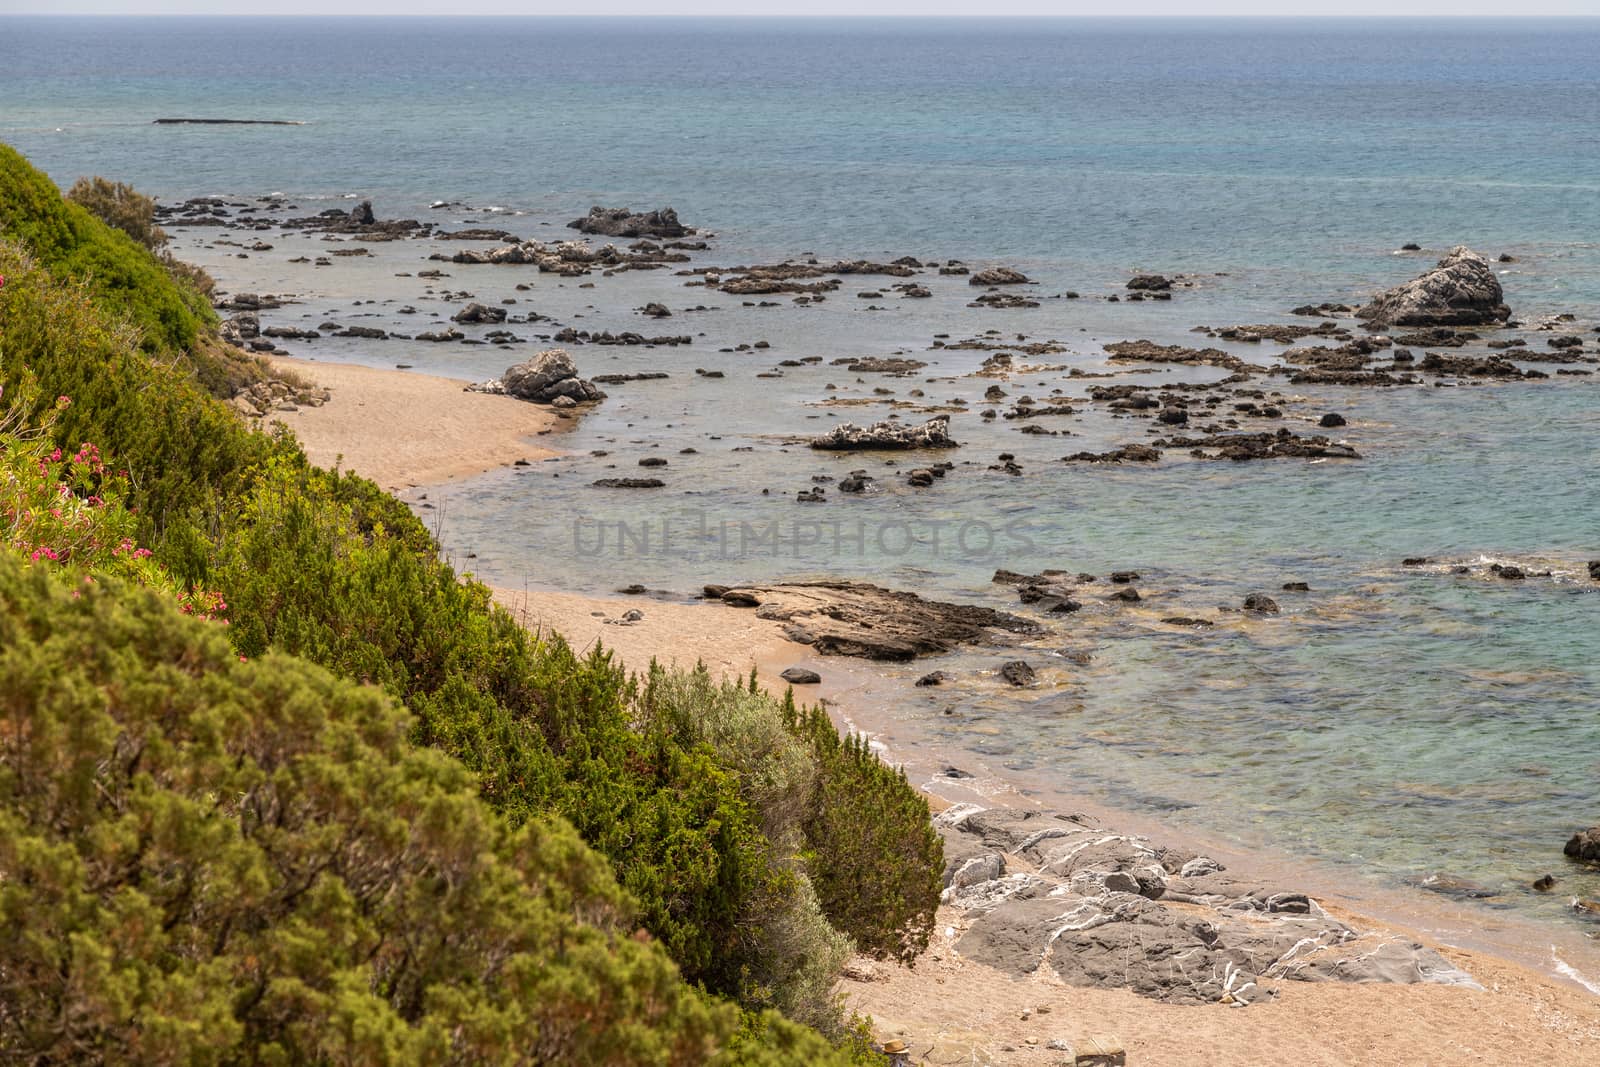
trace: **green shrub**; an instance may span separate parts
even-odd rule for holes
[[[275,451],[298,451],[290,442],[276,446],[266,435],[247,429],[234,413],[204,392],[183,364],[153,359],[135,347],[133,331],[104,314],[93,286],[83,282],[60,282],[14,243],[0,239],[0,384],[13,397],[31,375],[40,398],[30,421],[41,422],[59,395],[72,402],[56,419],[53,432],[58,445],[75,451],[83,442],[94,442],[126,472],[132,490],[128,504],[139,513],[141,539],[159,552],[166,529],[176,521],[206,522],[247,485],[249,469]],[[0,146],[0,166],[7,150]]]
[[[155,250],[166,243],[168,235],[155,224],[155,200],[138,192],[130,185],[96,176],[92,178],[80,177],[67,192],[66,199],[84,208],[103,222],[127,234],[147,249]]]
[[[631,907],[603,863],[560,821],[530,820],[515,830],[481,805],[468,772],[445,756],[407,745],[407,716],[381,695],[283,655],[242,663],[219,626],[183,618],[157,595],[109,580],[78,598],[0,553],[0,911],[0,1058],[33,1063],[428,1063],[583,1062],[587,1064],[703,1063],[735,1032],[738,1012],[709,1003],[682,984],[664,951],[632,936]],[[830,1058],[826,1045],[770,1018],[775,1043],[793,1046],[792,1064]]]
[[[140,332],[139,344],[148,352],[174,355],[191,350],[202,333],[216,322],[204,297],[173,277],[148,249],[127,234],[101,221],[80,205],[65,201],[51,181],[11,147],[0,143],[0,235],[20,242],[44,267],[59,277],[81,280],[105,307],[123,316]]]
[[[902,770],[891,768],[878,758],[861,735],[840,736],[822,707],[795,708],[792,690],[785,697],[785,717],[797,734],[809,742],[819,764],[819,785],[804,818],[812,878],[825,914],[836,927],[853,938],[863,951],[909,963],[926,948],[932,932],[942,887],[943,841],[932,826],[926,799],[909,784]]]
[[[580,659],[561,639],[537,640],[439,558],[437,546],[410,509],[363,478],[311,468],[291,437],[257,433],[198,387],[189,364],[139,351],[128,328],[106,317],[115,307],[92,280],[63,284],[0,238],[0,381],[32,374],[47,394],[73,397],[52,431],[66,449],[93,439],[129,474],[127,501],[157,559],[186,588],[214,589],[226,599],[234,649],[253,661],[273,651],[291,653],[402,700],[412,715],[411,739],[458,759],[475,777],[479,794],[512,829],[562,815],[606,858],[645,926],[691,981],[757,1009],[773,1004],[826,1026],[833,1017],[825,990],[843,944],[830,922],[874,953],[903,955],[932,917],[919,888],[931,881],[936,899],[940,853],[922,802],[903,780],[820,720],[789,713],[790,744],[777,705],[691,679],[677,695],[647,679],[642,690],[601,650]],[[54,188],[9,177],[41,177],[0,148],[0,220],[19,217],[17,188],[38,199]],[[753,1058],[811,1038],[773,1016],[761,1016],[766,1041],[747,1045]],[[62,214],[46,204],[21,227],[49,248]],[[696,722],[695,707],[721,708],[712,722]],[[860,876],[859,899],[848,901],[850,879]],[[836,801],[847,806],[839,816],[820,809]]]
[[[778,702],[730,680],[714,681],[702,665],[692,671],[664,669],[652,662],[634,713],[635,721],[644,733],[665,732],[683,746],[706,745],[735,777],[740,795],[759,818],[761,830],[790,876],[763,897],[752,895],[743,903],[748,940],[742,951],[741,1001],[768,1005],[831,1036],[843,1036],[843,1012],[832,986],[854,946],[826,920],[800,856],[805,843],[802,820],[817,784],[816,766],[810,750],[787,729]]]

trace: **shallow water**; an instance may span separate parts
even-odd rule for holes
[[[557,322],[512,327],[532,342],[557,326],[696,335],[689,348],[575,348],[584,374],[667,371],[668,380],[625,384],[559,440],[564,459],[487,476],[419,499],[453,557],[494,582],[604,591],[636,582],[684,595],[706,582],[838,574],[1011,608],[994,568],[1090,571],[1084,608],[1020,651],[979,650],[889,673],[952,669],[963,680],[870,711],[963,768],[1172,819],[1238,841],[1316,857],[1389,883],[1440,870],[1500,894],[1477,905],[1578,931],[1564,900],[1600,894],[1600,876],[1567,868],[1559,852],[1568,833],[1600,816],[1600,591],[1582,565],[1600,556],[1600,406],[1592,379],[1394,390],[1289,387],[1278,377],[1251,384],[1285,393],[1296,430],[1327,409],[1345,413],[1361,462],[1202,463],[1173,452],[1156,467],[1063,465],[1061,455],[1150,439],[1150,423],[1097,411],[1033,420],[1069,436],[1030,436],[977,417],[989,379],[971,377],[986,353],[929,348],[992,330],[1070,346],[1002,385],[1009,395],[1084,397],[1100,372],[1127,383],[1216,380],[1214,369],[1111,366],[1099,343],[1136,337],[1198,345],[1191,326],[1288,321],[1292,305],[1359,298],[1417,272],[1457,241],[1518,257],[1501,276],[1520,320],[1571,311],[1586,334],[1600,319],[1599,147],[1600,33],[1592,23],[1164,23],[920,24],[172,21],[126,24],[0,20],[0,132],[59,179],[104,172],[165,195],[289,193],[306,215],[359,192],[383,215],[501,226],[548,241],[591,203],[672,204],[719,235],[697,264],[905,254],[1015,264],[1038,280],[1039,309],[974,310],[966,278],[919,275],[934,298],[904,301],[873,277],[852,277],[822,305],[753,307],[665,272],[560,280],[526,270],[424,263],[448,242],[399,242],[325,269],[287,263],[331,247],[312,237],[269,235],[273,252],[241,254],[206,230],[179,237],[231,289],[299,294],[264,322],[314,326],[327,318],[414,333],[444,319],[466,289],[487,304],[511,297]],[[894,403],[954,401],[955,470],[929,490],[910,490],[887,460],[813,453],[799,442],[842,419],[882,418]],[[490,347],[320,340],[295,353],[485,379],[524,354]],[[1195,274],[1170,303],[1105,302],[1135,268]],[[305,127],[151,127],[147,120],[172,113],[303,119]],[[642,494],[591,488],[595,478],[634,474],[641,457],[665,456],[667,489]],[[862,467],[881,491],[801,505],[795,491]],[[906,379],[846,372],[833,358],[900,353],[930,364]],[[1047,669],[1041,690],[1005,692],[986,672],[1018,654]],[[1102,601],[1111,569],[1137,569],[1145,604],[1115,609]],[[1230,611],[1251,591],[1271,592],[1284,614],[1257,620]],[[1492,560],[1556,573],[1519,584],[1479,576]],[[1254,362],[1270,363],[1279,345],[1218,345]],[[1206,633],[1161,624],[1173,614],[1218,618]],[[1548,869],[1563,880],[1549,897],[1521,888]],[[659,322],[632,312],[652,299],[678,310]],[[1014,453],[1023,476],[988,470],[1000,452]],[[452,275],[438,283],[395,276],[427,266]],[[464,198],[474,209],[427,210],[434,198]],[[719,351],[764,339],[770,350]],[[1395,255],[1412,238],[1430,251]]]

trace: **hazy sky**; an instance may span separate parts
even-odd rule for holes
[[[226,0],[0,0],[0,14],[123,14],[206,15],[258,14],[289,15],[772,15],[1190,15],[1479,15],[1486,16],[1595,15],[1597,0],[1530,0],[1510,8],[1501,0],[1291,0],[1200,0],[1148,0],[1134,12],[1106,0],[993,0],[976,4],[969,0],[769,0],[753,5],[746,0],[351,0],[288,0],[259,7]]]

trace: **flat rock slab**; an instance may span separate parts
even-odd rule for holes
[[[1331,917],[1303,892],[1234,878],[1211,859],[1102,828],[1084,817],[957,805],[934,820],[946,840],[945,902],[963,910],[966,928],[955,948],[964,956],[1019,978],[1045,972],[1078,987],[1124,988],[1159,1001],[1247,1004],[1268,994],[1277,982],[1291,980],[1477,985],[1431,948],[1390,935],[1364,934]]]
[[[875,660],[902,661],[949,651],[958,645],[995,637],[998,633],[1035,634],[1042,631],[1033,621],[979,606],[941,602],[864,583],[844,581],[823,581],[765,586],[706,586],[705,594],[735,606],[754,607],[759,618],[784,622],[787,638],[812,647],[818,654],[852,656]]]

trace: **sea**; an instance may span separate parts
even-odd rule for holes
[[[551,440],[561,458],[410,495],[456,562],[497,585],[604,593],[635,584],[685,598],[707,583],[844,577],[1027,613],[994,571],[1093,573],[1078,614],[1050,619],[1046,636],[882,670],[890,685],[851,717],[930,759],[1034,795],[1078,795],[1179,828],[1339,871],[1376,893],[1448,888],[1467,924],[1525,923],[1546,965],[1600,981],[1600,941],[1568,902],[1600,895],[1600,875],[1562,859],[1567,836],[1600,820],[1600,585],[1585,568],[1600,557],[1600,388],[1584,373],[1526,382],[1453,382],[1389,389],[1256,383],[1301,432],[1333,432],[1362,460],[1207,462],[1174,450],[1155,464],[1063,464],[1062,455],[1152,440],[1149,424],[1083,402],[1094,384],[1216,381],[1226,370],[1108,363],[1104,342],[1209,345],[1267,364],[1283,346],[1202,338],[1195,327],[1317,321],[1288,313],[1299,304],[1359,303],[1465,244],[1491,257],[1530,350],[1561,333],[1600,339],[1600,19],[145,19],[0,17],[0,135],[61,183],[105,174],[163,199],[285,197],[303,215],[369,198],[380,217],[499,227],[551,242],[592,205],[667,206],[712,235],[692,266],[867,258],[1010,266],[1029,275],[1035,308],[974,308],[967,276],[920,273],[930,299],[904,299],[883,276],[852,276],[823,302],[725,295],[670,270],[563,279],[516,269],[423,262],[450,242],[394,242],[319,269],[289,261],[331,247],[301,233],[268,234],[271,251],[242,251],[235,231],[173,230],[178,252],[207,266],[226,290],[286,293],[298,301],[262,319],[311,328],[330,318],[412,333],[474,298],[582,329],[690,335],[688,346],[574,346],[584,374],[666,372],[668,379],[611,386],[609,399]],[[496,346],[326,339],[284,345],[296,354],[484,380],[522,356]],[[835,424],[946,409],[961,449],[917,460],[814,453],[805,439]],[[1030,433],[977,412],[1027,396],[1073,398],[1082,411]],[[976,376],[988,351],[947,347],[967,339],[1059,344],[1004,380]],[[1108,300],[1145,271],[1180,278],[1171,301]],[[925,361],[907,378],[855,373],[833,362],[868,355]],[[995,677],[1000,662],[1019,657],[1040,669],[1042,684],[1019,693]],[[1138,572],[1139,606],[1105,602],[1112,570]],[[956,464],[933,488],[909,489],[904,471],[935,458]],[[652,473],[662,490],[597,490],[595,479]],[[293,125],[156,125],[171,117],[276,120]],[[1282,611],[1263,618],[1236,610],[1249,592],[1269,592]],[[934,691],[903,684],[937,666],[955,679]],[[876,489],[844,495],[835,480],[860,468]],[[1206,631],[1160,621],[1177,615],[1216,620]],[[1495,563],[1549,576],[1503,581]],[[652,300],[675,310],[659,321],[635,312]],[[1321,411],[1347,417],[1337,432],[1314,427]]]

